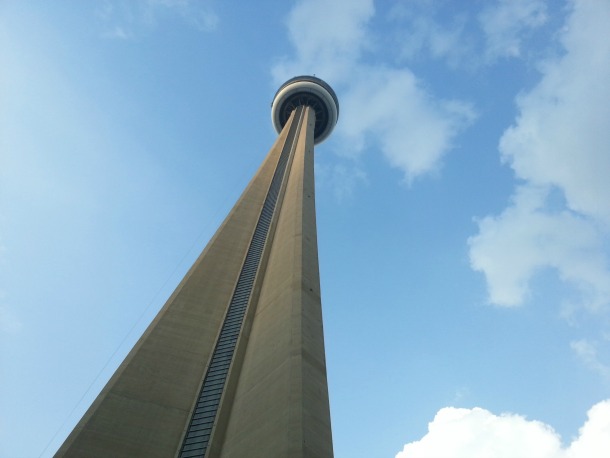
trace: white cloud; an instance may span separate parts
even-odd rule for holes
[[[585,339],[581,339],[570,343],[571,348],[582,362],[590,369],[599,374],[605,379],[610,380],[610,366],[602,362],[599,357],[596,345]]]
[[[566,452],[567,458],[593,458],[606,456],[610,447],[610,401],[606,400],[595,405],[588,411],[588,418],[583,427],[579,429],[579,435],[577,439],[572,442]]]
[[[355,156],[368,147],[375,146],[381,150],[392,166],[402,169],[408,181],[435,169],[445,153],[451,149],[456,134],[474,119],[474,111],[470,105],[460,101],[440,100],[424,89],[410,69],[393,66],[391,62],[379,62],[375,67],[363,63],[362,54],[374,45],[377,37],[367,27],[374,14],[373,2],[369,0],[325,2],[321,0],[306,0],[298,3],[290,13],[288,21],[289,35],[296,52],[295,58],[282,60],[275,65],[272,71],[278,84],[297,74],[315,74],[325,79],[340,92],[341,114],[337,134],[343,138],[341,154]]]
[[[610,130],[607,123],[610,118],[610,50],[610,2],[596,0],[592,1],[576,1],[574,11],[568,23],[562,40],[566,53],[561,59],[545,63],[541,82],[531,91],[518,99],[519,115],[514,126],[505,132],[500,142],[500,148],[503,157],[513,168],[519,177],[536,184],[557,186],[563,190],[569,207],[602,221],[610,227],[610,181],[607,177],[610,166]]]
[[[517,189],[512,204],[498,216],[487,216],[479,221],[479,234],[469,239],[471,267],[484,273],[487,281],[490,302],[503,306],[522,305],[528,296],[529,282],[536,273],[545,268],[555,268],[561,280],[569,282],[580,291],[584,305],[592,309],[597,309],[610,301],[610,275],[602,248],[603,235],[591,219],[579,215],[568,210],[552,211],[545,207],[547,200],[547,189],[525,186]]]
[[[338,128],[338,132],[345,137],[350,150],[354,155],[372,145],[378,146],[391,165],[404,171],[406,177],[409,181],[417,176],[433,170],[439,163],[443,155],[451,148],[454,137],[462,128],[474,119],[474,112],[469,104],[457,101],[438,100],[422,88],[420,83],[413,73],[407,69],[375,68],[360,66],[352,74],[352,81],[342,98],[343,118]]]
[[[472,69],[480,66],[494,64],[499,58],[514,57],[521,57],[523,50],[527,48],[535,30],[546,24],[548,18],[546,0],[494,0],[485,2],[480,12],[475,11],[470,4],[449,1],[411,0],[407,2],[397,2],[390,10],[389,21],[401,25],[393,33],[397,36],[396,46],[400,58],[411,60],[425,54],[436,59],[443,59],[452,67],[464,67]]]
[[[297,74],[318,74],[331,81],[338,83],[348,79],[370,37],[367,28],[367,24],[374,14],[373,0],[341,0],[330,2],[322,0],[301,0],[290,12],[287,22],[289,37],[297,56],[293,59],[284,59],[275,65],[272,71],[277,83],[281,83]]]
[[[594,310],[610,302],[610,274],[606,249],[610,233],[610,181],[607,176],[610,165],[610,130],[607,125],[610,114],[610,36],[607,25],[610,21],[610,3],[601,1],[575,1],[562,38],[565,55],[544,63],[540,84],[518,98],[519,114],[514,125],[506,130],[500,141],[501,156],[525,183],[516,190],[512,204],[498,216],[489,216],[479,221],[479,234],[469,240],[472,267],[483,272],[487,280],[490,301],[500,305],[520,305],[527,296],[527,285],[537,270],[548,267],[556,269],[561,279],[575,286],[582,295],[582,302]],[[566,199],[561,210],[553,209],[547,197],[550,192],[558,192]]]
[[[588,419],[579,431],[579,435],[566,448],[562,447],[560,437],[550,426],[538,421],[528,420],[521,416],[513,414],[496,415],[484,409],[478,408],[469,409],[448,407],[439,410],[434,419],[428,426],[428,432],[422,439],[406,444],[395,458],[569,458],[599,458],[606,457],[610,446],[610,399],[594,405],[588,412]]]
[[[486,40],[486,56],[491,59],[502,57],[519,57],[521,53],[521,43],[524,33],[529,29],[534,29],[544,24],[547,19],[545,0],[499,0],[496,4],[488,5],[479,16],[479,21],[484,32]]]
[[[447,9],[447,5],[437,1],[421,0],[406,2],[397,2],[390,10],[388,16],[389,21],[398,25],[396,30],[398,54],[401,59],[413,59],[426,52],[436,59],[445,59],[453,66],[463,63],[466,57],[470,60],[472,56],[471,42],[464,32],[469,16],[465,13],[451,14],[450,20],[441,20],[439,15]]]
[[[96,14],[102,22],[103,31],[101,35],[107,38],[124,39],[129,39],[141,34],[143,30],[149,30],[153,28],[162,20],[164,15],[176,15],[185,23],[201,31],[212,31],[216,29],[219,19],[217,15],[212,9],[209,1],[181,0],[143,0],[133,1],[107,0],[96,9]]]

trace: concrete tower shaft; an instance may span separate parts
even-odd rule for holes
[[[313,166],[313,147],[317,119],[315,108],[300,104],[290,113],[274,145],[238,201],[188,273],[57,453],[60,457],[178,457],[182,458],[293,457],[331,457],[333,453],[326,373],[318,265]]]

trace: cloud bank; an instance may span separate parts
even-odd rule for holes
[[[497,415],[478,407],[471,409],[448,407],[439,410],[432,422],[428,426],[428,432],[422,439],[406,444],[403,449],[395,458],[574,458],[605,458],[610,448],[610,399],[596,404],[588,412],[586,421],[580,429],[577,437],[567,446],[563,447],[559,436],[549,425],[514,414]]]
[[[578,304],[595,311],[610,303],[610,274],[607,250],[610,233],[610,181],[606,178],[610,167],[610,84],[610,37],[607,26],[610,20],[610,3],[602,1],[575,1],[561,37],[564,55],[541,63],[541,80],[532,90],[517,97],[518,115],[513,125],[504,132],[499,144],[501,156],[522,183],[516,189],[509,206],[498,215],[488,216],[478,221],[479,233],[469,239],[471,267],[486,276],[490,302],[502,306],[522,305],[527,299],[531,279],[540,270],[550,268],[556,271],[561,281],[572,286],[579,295]]]

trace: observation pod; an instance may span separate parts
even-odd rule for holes
[[[339,105],[337,97],[333,89],[323,80],[314,76],[303,75],[292,78],[283,84],[275,94],[272,104],[272,120],[275,130],[279,135],[291,114],[300,105],[311,107],[315,113],[314,144],[318,144],[324,141],[332,132],[337,122],[339,114]]]

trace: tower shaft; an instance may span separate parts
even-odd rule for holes
[[[310,107],[299,107],[293,113],[261,166],[234,207],[181,283],[55,456],[102,457],[328,457],[333,456],[323,336],[316,235],[313,154],[315,115]]]

